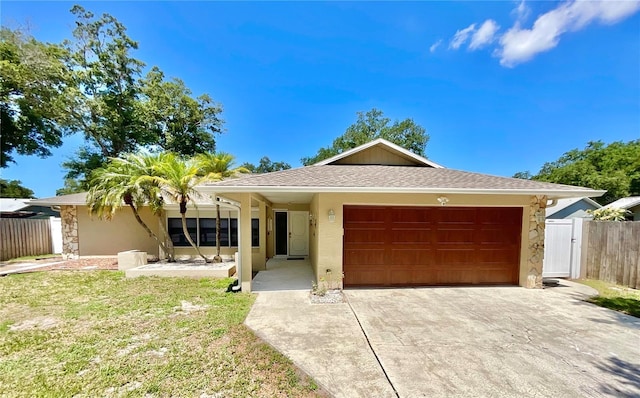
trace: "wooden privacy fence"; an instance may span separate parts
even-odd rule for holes
[[[4,218],[0,220],[0,261],[25,256],[32,256],[44,254],[49,254],[53,252],[50,219],[20,219]]]
[[[587,230],[585,236],[587,241],[586,272],[587,278],[596,279],[631,287],[636,289],[640,288],[640,222],[589,221],[585,223]]]

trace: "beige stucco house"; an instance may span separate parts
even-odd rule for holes
[[[190,206],[187,215],[192,233],[205,254],[212,254],[212,220],[215,216],[215,202],[223,208],[223,254],[239,253],[239,277],[244,291],[251,291],[252,272],[265,270],[268,257],[308,258],[317,277],[344,275],[343,287],[363,286],[493,285],[504,284],[541,287],[545,212],[546,205],[560,198],[595,197],[605,193],[586,188],[501,177],[448,169],[381,138],[311,166],[258,175],[250,175],[200,186],[197,208]],[[42,203],[60,206],[65,230],[65,253],[78,256],[116,253],[123,250],[138,249],[163,257],[153,240],[147,237],[125,208],[110,222],[98,221],[87,214],[83,194],[41,200]],[[193,255],[175,221],[179,216],[177,207],[168,206],[164,216],[158,220],[145,209],[143,215],[159,234],[165,227],[179,255]]]

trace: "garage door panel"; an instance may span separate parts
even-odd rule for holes
[[[391,222],[396,223],[415,223],[428,224],[433,223],[436,221],[434,212],[430,210],[432,209],[411,207],[393,207],[386,210],[391,216]]]
[[[461,265],[474,264],[475,260],[475,250],[471,248],[449,248],[445,249],[437,249],[435,257],[435,263],[441,265]]]
[[[345,241],[351,243],[357,243],[366,242],[383,244],[386,239],[386,231],[383,229],[350,229],[345,232]]]
[[[437,213],[437,220],[438,224],[443,225],[453,224],[472,225],[476,223],[476,212],[475,208],[442,207],[438,208],[435,208]]]
[[[515,231],[510,229],[484,228],[480,228],[480,232],[483,237],[481,244],[489,244],[493,243],[502,245],[509,244],[518,244],[520,240],[520,236],[519,231]]]
[[[457,228],[455,229],[441,229],[437,231],[437,236],[436,241],[441,244],[454,243],[462,243],[473,244],[474,242],[475,231],[472,229],[461,229]]]
[[[389,260],[389,264],[407,266],[414,265],[418,267],[424,264],[427,265],[433,263],[433,251],[429,248],[409,248],[405,249],[400,248],[391,250],[391,255]]]
[[[407,207],[379,206],[344,206],[344,260],[345,286],[465,285],[470,284],[517,284],[520,256],[520,233],[522,218],[522,208]]]
[[[495,249],[481,249],[478,253],[478,262],[482,264],[512,264],[513,262],[518,260],[518,256],[514,254],[514,250],[501,249],[500,247]]]
[[[357,269],[350,273],[345,275],[344,281],[345,285],[354,286],[384,286],[389,278],[389,270],[384,266],[374,266],[365,268]]]
[[[345,262],[349,262],[350,265],[358,266],[359,265],[383,265],[387,263],[385,260],[385,250],[377,248],[367,248],[365,249],[352,249],[345,253]]]
[[[350,207],[352,208],[346,207],[344,209],[344,216],[345,222],[354,223],[363,223],[367,224],[384,223],[386,219],[385,211],[385,207],[369,206],[365,208]]]
[[[433,233],[432,229],[396,229],[392,229],[390,239],[393,244],[412,243],[429,244]]]

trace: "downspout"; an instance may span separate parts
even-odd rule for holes
[[[232,292],[241,292],[242,276],[242,262],[244,261],[241,256],[242,236],[239,231],[241,224],[241,214],[240,210],[241,208],[240,203],[229,199],[220,197],[216,195],[213,195],[212,198],[214,202],[223,203],[226,207],[230,207],[236,209],[238,213],[238,252],[240,260],[240,264],[236,264],[236,268],[238,284],[232,287]]]
[[[548,199],[547,202],[546,206],[547,208],[552,207],[556,205],[558,201],[558,199]]]

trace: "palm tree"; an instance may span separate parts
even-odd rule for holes
[[[138,209],[145,204],[149,205],[154,215],[160,216],[163,206],[163,200],[158,186],[146,181],[148,176],[153,173],[153,165],[158,162],[160,155],[140,154],[128,154],[120,158],[111,158],[105,167],[98,169],[93,172],[86,201],[91,214],[95,214],[102,219],[110,220],[118,209],[125,205],[131,209],[136,220],[157,243],[167,255],[169,261],[173,261],[173,247],[168,247],[146,224],[140,216]]]
[[[187,240],[199,256],[203,258],[206,262],[211,262],[201,252],[198,247],[192,239],[188,231],[186,219],[187,203],[200,194],[194,188],[204,179],[199,172],[199,168],[197,162],[193,159],[184,160],[174,153],[164,153],[153,166],[153,173],[142,179],[145,183],[152,184],[157,187],[162,193],[172,198],[175,202],[179,204],[179,210],[181,215],[183,232]]]
[[[221,152],[216,153],[205,153],[199,154],[194,158],[199,168],[198,174],[200,175],[203,181],[215,181],[236,176],[241,173],[249,173],[250,171],[244,167],[240,167],[234,168],[235,157],[229,153]],[[221,262],[220,249],[221,245],[220,236],[221,225],[220,220],[220,205],[216,202],[216,254],[213,260],[215,262]]]

